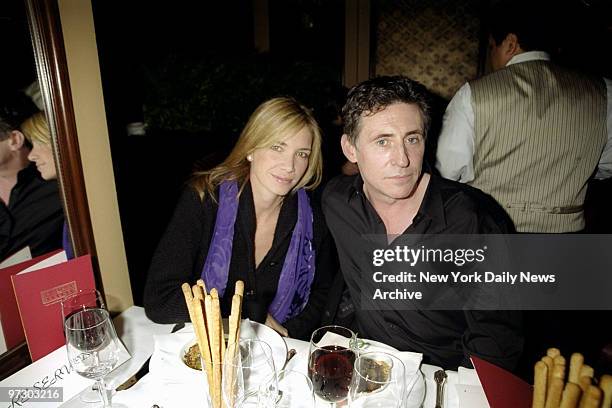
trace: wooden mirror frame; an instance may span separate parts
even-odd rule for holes
[[[103,291],[102,284],[96,261],[96,251],[82,167],[66,58],[57,0],[24,0],[34,54],[37,73],[53,144],[61,195],[64,206],[65,219],[68,225],[75,256],[91,254],[93,263],[97,287]],[[23,368],[31,362],[26,343],[23,343],[0,356],[0,378],[7,377]]]

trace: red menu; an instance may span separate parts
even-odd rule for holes
[[[22,323],[32,360],[35,361],[53,351],[65,343],[61,313],[61,300],[76,293],[82,289],[95,289],[95,285],[90,254],[66,261],[65,253],[61,252],[59,254],[49,257],[36,265],[20,272],[11,277]],[[63,255],[63,259],[59,256]]]
[[[58,250],[53,252],[9,266],[0,269],[0,313],[2,328],[4,335],[6,346],[9,350],[25,340],[25,337],[20,318],[16,300],[11,280],[12,276],[49,257],[55,255],[62,250]]]
[[[523,407],[527,408],[531,407],[533,391],[531,385],[509,372],[497,366],[479,358],[471,356],[471,360],[477,373],[491,408],[518,408]]]

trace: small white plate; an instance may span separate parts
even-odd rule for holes
[[[271,347],[276,370],[280,370],[284,365],[287,353],[287,346],[284,340],[277,332],[265,325],[260,323],[247,320],[243,320],[241,324],[240,333],[240,339],[258,339],[265,342]],[[183,365],[187,368],[193,371],[199,371],[188,367],[185,363],[184,365],[183,357],[187,350],[196,343],[195,337],[193,338],[183,346],[179,352],[178,357]]]

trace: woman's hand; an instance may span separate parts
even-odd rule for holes
[[[268,314],[267,315],[267,319],[266,317],[265,325],[271,328],[276,331],[283,336],[286,337],[288,336],[288,332],[286,328],[281,325],[272,315]]]

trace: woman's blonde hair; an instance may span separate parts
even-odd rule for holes
[[[220,183],[226,180],[237,180],[241,191],[248,180],[250,169],[250,164],[246,157],[257,149],[270,147],[279,141],[279,137],[284,137],[297,134],[305,127],[310,130],[312,137],[312,143],[308,166],[303,176],[290,192],[293,193],[301,188],[314,189],[319,185],[322,175],[321,136],[319,127],[310,110],[291,98],[283,97],[277,97],[269,100],[261,104],[251,115],[236,144],[228,156],[222,163],[210,170],[195,173],[191,183],[202,199],[208,194],[215,200],[214,191]]]
[[[41,111],[36,113],[27,119],[21,124],[20,129],[28,141],[31,143],[34,141],[45,144],[50,145],[51,143],[51,136],[47,121],[44,112]]]

